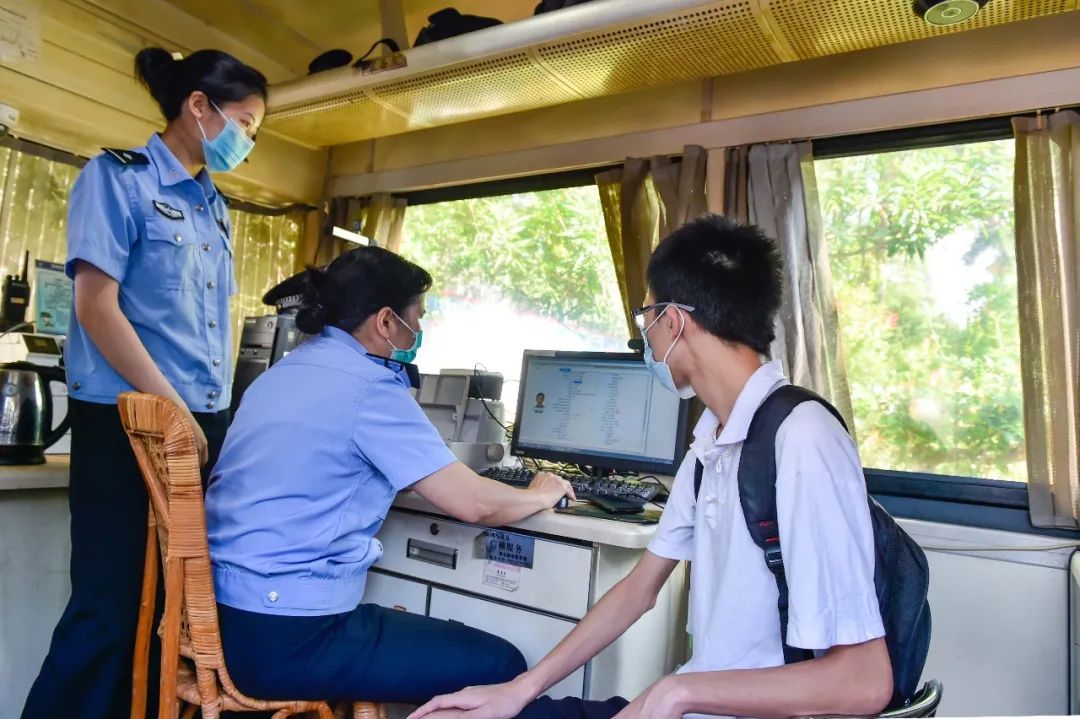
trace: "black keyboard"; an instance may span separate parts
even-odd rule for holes
[[[665,490],[659,482],[648,482],[626,477],[609,477],[597,478],[582,474],[560,474],[563,478],[570,482],[579,500],[584,500],[591,496],[608,497],[620,499],[635,499],[649,502]],[[481,472],[482,476],[516,487],[524,488],[530,484],[535,476],[535,472],[524,468],[496,467]]]

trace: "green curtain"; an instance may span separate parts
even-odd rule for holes
[[[1065,111],[1045,117],[1013,119],[1016,147],[1015,163],[1016,253],[1030,519],[1034,526],[1080,529],[1080,176],[1080,113]]]
[[[622,168],[601,174],[596,177],[611,253],[629,331],[634,338],[639,334],[631,316],[631,311],[642,305],[646,291],[645,272],[653,249],[660,240],[686,222],[706,213],[706,151],[699,146],[686,146],[679,161],[667,157],[627,158]]]

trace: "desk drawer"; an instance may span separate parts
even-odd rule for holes
[[[576,625],[572,622],[440,589],[432,589],[430,617],[458,622],[500,637],[508,641],[520,650],[529,667],[533,667],[557,645]],[[553,687],[545,694],[555,699],[584,696],[584,668],[580,668]]]
[[[428,597],[429,589],[428,585],[403,579],[373,571],[368,573],[365,591],[362,601],[366,603],[376,604],[387,608],[425,616],[427,612]]]
[[[535,538],[532,568],[509,568],[503,577],[485,582],[485,575],[489,568],[485,559],[486,529],[436,517],[392,511],[378,536],[384,547],[384,554],[376,567],[414,578],[424,580],[573,618],[582,618],[588,608],[591,570],[593,562],[591,548]]]

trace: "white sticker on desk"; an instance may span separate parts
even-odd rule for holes
[[[484,561],[483,584],[510,592],[516,591],[521,581],[521,568],[503,563],[491,561]]]

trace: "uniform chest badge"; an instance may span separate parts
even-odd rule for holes
[[[165,217],[172,220],[184,220],[184,215],[182,211],[158,200],[154,200],[153,203],[155,210]]]

